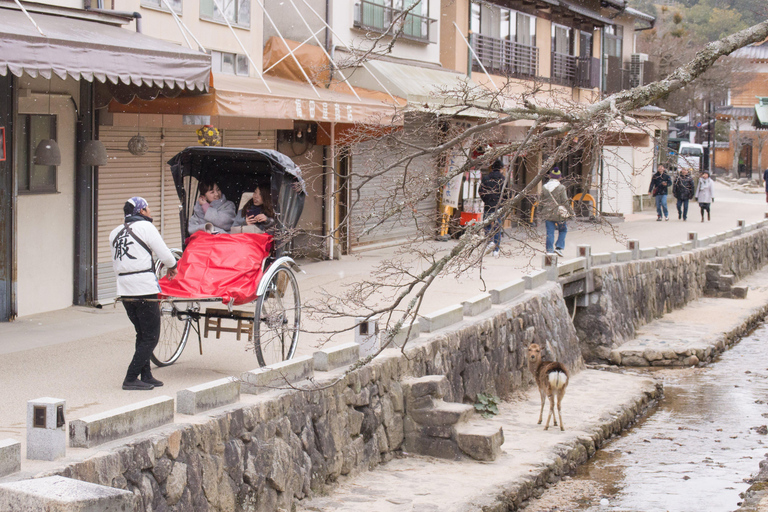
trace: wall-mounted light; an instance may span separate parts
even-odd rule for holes
[[[95,166],[103,166],[108,164],[108,156],[104,144],[98,140],[89,140],[82,146],[81,161],[84,165]]]

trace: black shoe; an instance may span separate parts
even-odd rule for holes
[[[678,217],[679,221],[682,217],[682,214],[679,213]]]
[[[136,379],[129,380],[125,379],[123,383],[122,388],[124,390],[151,390],[155,387],[153,384]]]
[[[149,384],[155,387],[159,387],[163,386],[163,382],[153,377],[148,377],[150,378],[143,378],[140,380],[144,383]]]

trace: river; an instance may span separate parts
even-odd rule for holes
[[[546,490],[540,498],[530,502],[524,512],[608,511],[635,512],[728,512],[737,509],[741,499],[739,495],[749,487],[746,480],[758,471],[759,462],[765,458],[768,446],[765,426],[768,420],[768,328],[762,326],[706,367],[671,370],[651,370],[647,372],[664,381],[664,397],[657,408],[631,429],[605,444],[593,458],[573,475]]]

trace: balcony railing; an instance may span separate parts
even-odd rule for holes
[[[575,86],[577,82],[577,67],[579,59],[577,57],[565,54],[554,52],[551,53],[551,79],[553,83],[571,86]]]
[[[538,77],[539,48],[525,45],[510,41],[490,37],[473,33],[470,36],[470,44],[478,58],[489,73],[508,76],[531,77]],[[481,70],[480,66],[473,59],[473,69],[477,71]]]
[[[399,27],[392,27],[393,21],[397,19],[399,14],[403,13],[405,9],[399,9],[365,0],[360,0],[355,4],[354,19],[354,26],[361,29],[383,33],[389,30],[393,33],[397,31]],[[430,42],[430,25],[437,20],[410,12],[398,22],[402,24],[402,37],[423,42]]]

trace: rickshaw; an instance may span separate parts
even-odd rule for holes
[[[180,203],[180,225],[183,241],[181,250],[173,249],[179,273],[175,279],[169,281],[165,276],[168,270],[158,261],[155,270],[160,283],[161,335],[151,358],[157,366],[168,366],[177,361],[184,349],[192,331],[196,332],[202,355],[202,337],[208,335],[209,327],[219,336],[219,332],[236,332],[238,341],[242,332],[246,334],[261,366],[293,358],[297,347],[300,327],[301,305],[295,272],[300,268],[287,253],[291,231],[295,228],[302,213],[306,191],[300,169],[286,156],[276,151],[202,146],[186,148],[168,161]],[[255,187],[269,185],[276,222],[270,232],[263,234],[219,234],[203,232],[189,233],[188,222],[198,198],[198,183],[205,180],[217,183],[225,196],[237,205],[249,199]],[[236,321],[237,328],[221,328],[221,320]],[[224,303],[224,308],[209,307],[215,302]],[[201,335],[201,319],[205,330]]]

